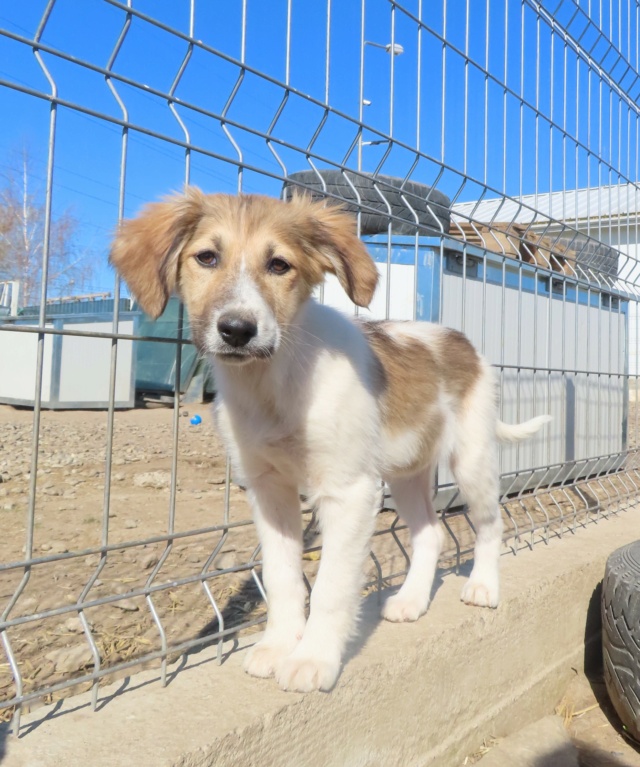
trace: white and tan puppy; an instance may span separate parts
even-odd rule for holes
[[[427,323],[354,321],[312,299],[312,292],[328,272],[335,274],[354,303],[365,308],[371,300],[378,280],[377,268],[356,234],[355,219],[339,209],[298,196],[288,203],[261,196],[206,195],[191,187],[184,194],[146,207],[139,217],[121,224],[110,258],[147,314],[159,316],[174,291],[185,301],[196,347],[213,365],[218,394],[216,405],[218,426],[247,486],[263,553],[263,575],[268,598],[268,621],[264,638],[247,654],[245,668],[252,676],[274,676],[284,690],[331,689],[338,676],[344,651],[357,619],[364,563],[374,526],[381,477],[388,481],[400,514],[411,530],[413,555],[410,570],[400,591],[385,602],[382,615],[390,621],[414,621],[426,611],[443,537],[430,499],[437,460],[447,459],[469,508],[477,536],[474,567],[461,596],[469,604],[494,607],[498,604],[498,561],[502,531],[498,500],[497,440],[524,440],[549,419],[543,416],[514,427],[498,421],[494,376],[491,369],[461,333]],[[306,618],[301,560],[302,540],[299,488],[304,486],[316,506],[323,537],[321,564]]]

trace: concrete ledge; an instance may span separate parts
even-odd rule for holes
[[[25,717],[26,733],[19,740],[0,731],[0,756],[4,767],[98,767],[118,765],[192,767],[251,765],[360,767],[437,765],[443,767],[460,764],[466,755],[476,750],[486,735],[505,736],[553,711],[575,669],[584,665],[585,644],[598,629],[599,604],[593,594],[602,578],[606,558],[614,548],[640,537],[640,509],[632,509],[528,552],[502,557],[503,591],[501,606],[495,611],[466,607],[458,601],[462,578],[445,577],[426,616],[415,624],[392,624],[377,622],[375,599],[366,606],[360,643],[333,692],[303,695],[282,693],[273,682],[248,678],[241,670],[242,652],[232,652],[220,669],[206,652],[195,655],[165,690],[150,682],[158,676],[151,671],[131,678],[128,690],[122,685],[102,692],[102,699],[112,696],[95,714],[89,710],[88,696],[73,697],[48,713],[43,709]]]

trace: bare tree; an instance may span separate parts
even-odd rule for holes
[[[24,306],[40,303],[44,251],[46,210],[44,190],[35,183],[30,155],[23,149],[19,161],[8,164],[8,169],[0,174],[0,279],[20,280]],[[48,279],[48,297],[56,297],[82,291],[93,275],[93,263],[78,246],[78,221],[67,209],[61,215],[52,215],[50,225]]]

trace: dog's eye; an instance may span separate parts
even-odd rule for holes
[[[289,271],[291,267],[289,263],[283,259],[278,257],[274,257],[269,260],[268,265],[268,271],[274,274],[280,275],[284,274]]]
[[[199,264],[206,267],[216,267],[218,264],[219,257],[217,253],[213,251],[204,251],[194,256]]]

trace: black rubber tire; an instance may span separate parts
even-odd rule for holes
[[[357,190],[363,208],[361,216],[361,235],[370,235],[388,232],[389,220],[393,234],[415,235],[416,231],[427,236],[439,235],[448,233],[450,224],[450,199],[442,193],[424,184],[384,175],[371,176],[332,170],[319,171],[325,186],[315,171],[303,171],[292,173],[284,184],[285,195],[292,188],[300,186],[317,199],[324,198],[327,192],[338,197],[343,202],[346,209],[356,213],[359,209],[357,196],[345,175]],[[410,209],[402,198],[403,193],[411,207]],[[419,226],[415,226],[417,216]],[[382,199],[381,193],[389,205]]]
[[[636,541],[617,550],[608,558],[602,592],[603,655],[605,681],[610,698],[621,720],[633,737],[640,741],[640,541]]]

